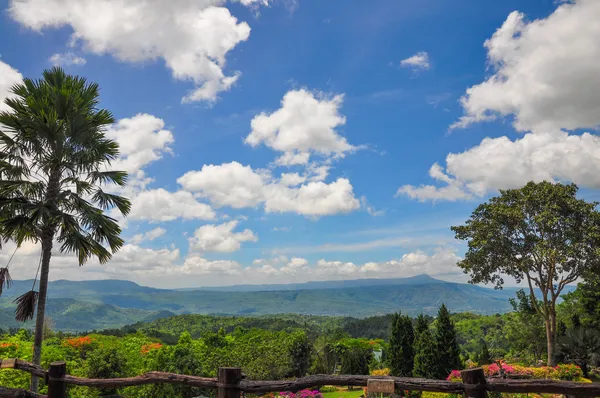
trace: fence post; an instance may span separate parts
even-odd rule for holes
[[[463,383],[465,386],[465,396],[468,398],[488,398],[487,390],[485,388],[486,384],[486,380],[484,372],[482,368],[475,368],[461,371],[461,376]]]
[[[242,379],[242,372],[240,368],[225,367],[218,369],[218,398],[240,398],[241,395],[240,382]]]
[[[48,386],[48,398],[66,398],[66,384],[64,380],[64,376],[66,375],[66,362],[62,361],[57,362],[52,362],[48,371],[48,378],[47,382]]]

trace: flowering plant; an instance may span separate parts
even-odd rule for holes
[[[389,376],[390,374],[390,369],[388,368],[384,368],[382,369],[375,369],[370,372],[370,375],[375,376]]]
[[[461,374],[460,370],[452,370],[446,379],[448,381],[462,381]]]
[[[141,354],[146,354],[151,351],[154,350],[159,349],[163,346],[162,345],[161,343],[151,343],[149,344],[143,345],[140,350]]]
[[[319,390],[313,390],[305,389],[296,393],[290,392],[280,392],[279,395],[280,397],[291,398],[323,398],[323,396],[320,392]]]

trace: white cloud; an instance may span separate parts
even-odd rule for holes
[[[10,109],[4,103],[5,99],[11,96],[10,91],[11,87],[16,84],[22,82],[23,76],[18,71],[0,60],[0,111],[6,111]]]
[[[254,172],[250,166],[244,166],[236,161],[219,165],[204,165],[200,171],[190,171],[186,173],[176,181],[185,189],[193,192],[197,192],[199,196],[208,198],[215,206],[229,206],[235,208],[253,207],[259,204],[263,199],[263,189],[265,182],[262,176]]]
[[[205,225],[199,228],[194,232],[194,236],[189,239],[190,249],[194,251],[205,252],[211,252],[228,253],[238,251],[241,247],[241,242],[255,242],[259,239],[250,229],[246,229],[241,232],[236,232],[232,231],[238,226],[238,220],[228,222],[218,225]]]
[[[296,257],[289,259],[284,257],[267,260],[261,259],[255,260],[252,266],[246,266],[232,260],[209,260],[194,252],[182,259],[178,249],[150,249],[127,243],[113,258],[107,265],[100,265],[94,260],[82,267],[78,267],[76,257],[71,254],[54,253],[53,258],[50,280],[64,279],[77,280],[108,279],[106,278],[127,279],[143,284],[165,288],[174,287],[192,287],[247,283],[254,284],[267,283],[292,283],[323,280],[339,280],[365,278],[384,278],[407,277],[425,273],[445,279],[455,279],[459,278],[455,264],[460,259],[454,250],[443,247],[438,248],[429,253],[421,251],[406,253],[400,259],[380,262],[369,262],[362,264],[322,259],[313,264],[304,258]],[[39,244],[25,243],[19,250],[11,265],[11,274],[16,279],[29,279],[35,275],[40,252]],[[5,264],[14,249],[14,244],[9,241],[0,253],[0,262]]]
[[[480,121],[493,120],[498,116],[514,115],[514,126],[518,131],[553,132],[562,129],[595,128],[600,124],[600,64],[598,60],[600,56],[600,26],[597,22],[600,18],[600,2],[596,0],[578,0],[560,5],[550,17],[527,22],[523,14],[516,12],[511,13],[503,24],[485,44],[488,54],[488,61],[494,72],[486,81],[468,88],[461,101],[466,115],[450,127],[461,128]]]
[[[235,208],[253,207],[263,203],[266,212],[290,212],[310,216],[321,216],[348,212],[358,209],[360,205],[359,201],[354,197],[353,189],[348,179],[340,178],[330,184],[319,181],[311,181],[297,187],[289,187],[290,183],[299,181],[299,176],[284,176],[282,181],[274,180],[268,172],[260,174],[248,166],[244,166],[236,162],[219,165],[206,165],[199,171],[190,171],[177,180],[185,190],[196,192],[198,196],[205,197],[216,206],[229,206]]]
[[[215,219],[216,215],[212,208],[208,205],[197,201],[190,192],[183,191],[171,192],[161,188],[141,192],[132,198],[132,208],[127,220],[147,220],[153,222],[161,222],[172,221],[179,218],[188,220],[192,219],[209,220]]]
[[[98,0],[11,0],[8,11],[10,16],[25,27],[38,31],[48,28],[61,28],[68,25],[73,31],[70,42],[71,46],[79,46],[84,50],[98,55],[109,54],[121,61],[138,63],[162,58],[175,79],[193,82],[196,88],[185,97],[183,101],[216,100],[220,91],[228,90],[240,74],[237,72],[227,77],[224,72],[226,55],[240,43],[249,39],[250,28],[246,22],[239,22],[223,5],[226,0],[175,0],[170,2],[126,0],[120,1]],[[257,3],[251,0],[241,0],[244,4]]]
[[[184,275],[192,276],[197,275],[209,275],[213,277],[217,277],[225,275],[236,276],[240,274],[242,269],[240,264],[234,261],[226,260],[221,260],[211,261],[196,255],[187,257],[182,267],[171,268],[172,273],[181,273]]]
[[[592,134],[572,135],[565,132],[559,132],[554,134],[530,133],[514,141],[506,137],[486,138],[479,145],[461,153],[449,154],[446,159],[446,175],[436,163],[429,172],[431,176],[446,184],[440,187],[431,185],[416,187],[407,185],[400,188],[397,194],[403,194],[415,199],[424,200],[458,200],[483,196],[498,189],[518,188],[530,181],[571,181],[581,186],[591,188],[600,188],[600,174],[596,171],[600,170],[600,138]]]
[[[288,165],[307,164],[311,155],[315,153],[326,157],[343,157],[348,152],[352,151],[357,148],[350,145],[344,137],[338,134],[337,129],[345,124],[346,118],[338,113],[343,101],[343,94],[329,97],[322,93],[314,93],[301,89],[289,91],[285,94],[281,102],[281,108],[270,114],[262,113],[254,117],[251,122],[252,132],[246,137],[245,142],[254,147],[263,143],[270,148],[283,153],[276,163],[282,165]]]
[[[69,66],[74,65],[81,66],[86,64],[86,59],[75,54],[71,52],[67,52],[65,53],[56,53],[51,56],[48,60],[54,65],[65,66]]]
[[[174,142],[173,134],[168,130],[164,130],[164,120],[148,114],[138,114],[134,117],[121,119],[109,128],[105,133],[106,137],[118,141],[120,149],[120,157],[118,161],[114,162],[110,167],[114,170],[124,170],[131,174],[134,174],[152,162],[161,159],[164,153],[171,153],[170,145]]]
[[[427,52],[418,52],[412,56],[401,61],[400,64],[403,67],[411,68],[415,71],[424,70],[429,70],[430,66],[429,56]]]
[[[385,212],[384,210],[378,210],[370,204],[365,196],[361,196],[360,201],[361,207],[365,209],[369,215],[374,216],[382,216],[386,213]]]
[[[340,178],[329,184],[320,181],[310,182],[297,188],[291,188],[283,186],[279,184],[272,184],[266,187],[267,198],[265,202],[265,210],[268,212],[292,212],[308,216],[322,216],[340,213],[347,213],[356,210],[360,207],[360,201],[354,197],[353,188],[348,179]]]
[[[299,185],[305,182],[307,177],[303,176],[302,176],[298,173],[282,173],[280,179],[280,183],[285,186],[289,186],[291,187]]]
[[[151,241],[156,239],[162,236],[166,233],[166,228],[158,227],[143,233],[135,234],[130,240],[131,243],[135,245],[145,241]]]

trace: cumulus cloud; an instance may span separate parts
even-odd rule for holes
[[[206,165],[199,171],[190,171],[178,179],[178,183],[186,190],[196,192],[198,196],[207,198],[214,206],[229,206],[235,208],[253,207],[263,203],[266,212],[290,212],[310,216],[321,216],[349,212],[359,208],[360,204],[354,195],[352,186],[348,179],[340,178],[330,184],[320,181],[311,181],[298,186],[289,186],[292,182],[300,184],[298,176],[284,176],[283,181],[275,179],[267,172],[259,174],[249,166],[244,166],[237,162],[232,162],[219,165]]]
[[[10,90],[12,86],[22,81],[23,77],[18,71],[6,63],[5,63],[0,60],[0,111],[6,111],[9,109],[4,103],[5,99],[11,95]]]
[[[424,273],[445,278],[459,279],[455,264],[460,258],[452,248],[440,247],[430,252],[417,251],[404,254],[398,259],[379,262],[368,262],[360,264],[328,259],[321,259],[313,263],[302,257],[288,258],[281,256],[270,259],[259,259],[254,261],[252,265],[245,265],[230,259],[210,260],[193,251],[183,259],[179,250],[166,248],[154,249],[145,248],[129,243],[118,252],[108,264],[102,265],[93,260],[82,267],[78,267],[76,257],[71,254],[55,253],[49,280],[65,279],[79,280],[104,279],[108,278],[127,279],[140,283],[160,287],[190,287],[209,286],[244,283],[259,284],[267,280],[271,283],[284,283],[326,280],[342,280],[362,278],[385,278],[406,277]],[[11,265],[11,274],[17,279],[31,279],[35,274],[40,253],[40,245],[25,243],[19,250]],[[0,253],[0,262],[6,263],[15,246],[9,241]],[[184,276],[186,283],[181,283]]]
[[[193,219],[206,220],[212,220],[216,218],[215,212],[209,205],[197,201],[190,192],[184,191],[170,192],[164,189],[161,188],[142,191],[136,194],[131,198],[132,204],[131,211],[128,216],[127,220],[145,220],[153,222],[163,222],[172,221],[179,218],[189,220]]]
[[[171,153],[171,149],[170,145],[175,141],[172,132],[164,129],[164,120],[148,114],[137,114],[135,117],[120,119],[105,132],[105,135],[119,143],[120,151],[120,156],[119,160],[111,165],[111,168],[115,170],[124,170],[131,174],[134,174],[152,162],[161,159],[164,153]]]
[[[217,207],[226,206],[237,208],[252,207],[257,205],[263,201],[263,190],[265,183],[264,178],[253,170],[250,166],[245,166],[235,161],[219,165],[204,165],[200,171],[190,171],[181,176],[177,181],[183,188],[189,191],[196,192],[199,196],[208,198]]]
[[[228,253],[238,251],[241,247],[241,242],[255,242],[259,239],[250,229],[246,229],[240,232],[234,232],[238,224],[237,220],[217,225],[205,225],[199,228],[194,232],[194,236],[189,239],[190,247],[191,250],[201,252],[209,252]]]
[[[593,0],[578,0],[562,4],[547,18],[527,22],[524,15],[516,11],[510,14],[504,23],[484,45],[488,53],[488,62],[494,73],[483,82],[468,88],[461,100],[465,113],[451,128],[466,127],[473,123],[495,119],[499,116],[514,115],[514,127],[520,131],[550,132],[562,129],[594,128],[600,125],[600,65],[597,61],[600,56],[600,26],[597,22],[600,17],[600,2]]]
[[[574,135],[563,132],[551,134],[541,134],[528,133],[520,139],[512,141],[508,137],[486,138],[477,146],[460,153],[447,155],[445,173],[439,165],[433,164],[429,174],[435,179],[442,182],[443,186],[423,185],[418,187],[406,185],[397,190],[399,195],[406,195],[417,200],[447,200],[451,201],[483,196],[498,189],[518,188],[530,181],[571,181],[581,186],[598,189],[600,185],[600,176],[597,171],[600,167],[600,138],[591,134]]]
[[[12,0],[7,11],[13,19],[28,28],[38,31],[49,28],[61,28],[67,26],[72,29],[70,46],[80,47],[85,51],[100,55],[109,54],[121,61],[137,63],[162,59],[175,79],[193,82],[195,88],[184,97],[183,102],[206,100],[215,102],[219,92],[229,90],[239,76],[239,71],[227,76],[224,71],[227,54],[239,44],[249,38],[250,28],[246,22],[239,22],[224,5],[225,0],[177,0],[166,2],[126,0],[122,1],[98,0]],[[259,2],[255,0],[240,0],[246,5]]]
[[[600,2],[592,0],[579,0],[562,4],[547,18],[527,22],[523,13],[512,12],[503,24],[485,44],[489,63],[494,73],[483,82],[469,88],[461,100],[465,115],[450,128],[466,127],[475,122],[493,120],[500,116],[514,115],[514,129],[527,132],[523,137],[513,140],[507,137],[485,138],[480,144],[461,153],[452,153],[447,156],[445,170],[435,163],[430,170],[430,175],[438,184],[414,186],[406,185],[399,188],[398,194],[421,200],[460,200],[483,196],[498,189],[517,188],[530,181],[570,181],[584,187],[600,189],[600,178],[597,172],[600,162],[600,142],[598,136],[590,133],[572,134],[564,130],[594,128],[600,125],[600,65],[596,62],[600,52],[600,27],[596,22],[600,16]]]
[[[145,241],[151,241],[156,239],[162,236],[166,233],[166,228],[158,227],[143,233],[135,234],[130,240],[131,243],[135,245]]]
[[[65,53],[56,53],[51,56],[49,60],[53,65],[64,66],[70,66],[72,65],[81,66],[86,64],[86,59],[75,54],[71,52],[67,52]]]
[[[427,52],[418,52],[412,56],[407,58],[400,61],[400,66],[412,69],[413,71],[428,70],[430,66],[429,56]]]
[[[277,164],[286,166],[304,164],[308,164],[311,154],[316,154],[326,157],[343,157],[346,153],[357,149],[335,130],[345,124],[346,120],[339,112],[343,99],[343,95],[328,96],[322,93],[315,93],[302,89],[289,91],[284,96],[281,102],[281,108],[270,114],[262,113],[254,117],[251,122],[252,132],[246,137],[245,142],[254,147],[262,144],[283,154],[276,160]]]

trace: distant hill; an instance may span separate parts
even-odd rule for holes
[[[300,290],[335,289],[357,287],[380,286],[415,285],[447,283],[425,274],[421,274],[412,277],[387,279],[376,279],[372,278],[352,280],[330,281],[320,281],[300,283],[280,284],[242,285],[225,286],[175,289],[181,291],[200,290],[238,292],[261,291],[277,291]]]
[[[347,281],[314,282],[299,284],[250,286],[246,285],[218,288],[202,288],[191,290],[173,290],[145,287],[129,281],[113,280],[85,281],[81,282],[61,280],[49,283],[48,314],[53,320],[57,328],[65,330],[87,330],[120,327],[127,324],[155,319],[176,314],[258,315],[292,313],[310,315],[329,315],[363,317],[385,314],[398,311],[411,315],[435,313],[440,304],[445,303],[452,312],[499,313],[510,311],[509,298],[514,297],[517,288],[496,290],[474,285],[445,282],[423,275],[410,278],[394,279],[370,279]],[[17,325],[13,318],[14,298],[30,288],[32,281],[15,281],[11,289],[5,290],[0,300],[0,325],[7,327]]]

